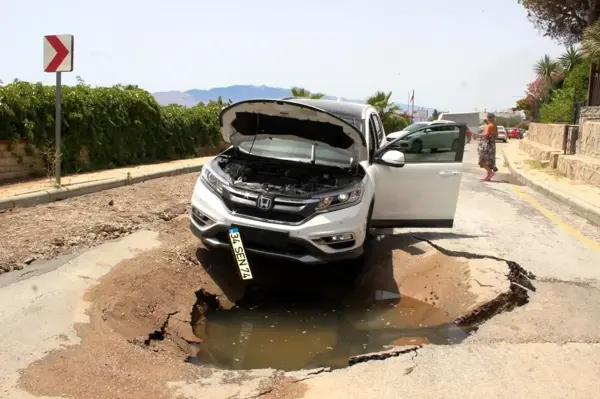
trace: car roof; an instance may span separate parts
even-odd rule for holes
[[[285,98],[285,100],[297,102],[318,108],[335,115],[341,115],[357,119],[362,119],[365,113],[366,109],[371,108],[371,106],[367,104],[355,103],[341,101],[317,99],[301,98],[290,97],[292,98]]]

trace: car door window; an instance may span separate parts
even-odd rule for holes
[[[374,153],[379,147],[377,141],[377,139],[376,126],[372,117],[370,118],[369,119],[369,134],[368,138],[369,158],[370,162],[373,158]]]
[[[408,163],[415,163],[462,162],[466,132],[466,127],[461,138],[460,129],[454,125],[449,126],[445,124],[434,124],[424,130],[418,131],[408,134],[393,144],[393,149],[401,151],[405,154],[405,161]]]
[[[377,114],[372,114],[371,117],[372,120],[374,125],[377,139],[377,143],[378,145],[383,141],[384,135],[384,131],[381,120]]]

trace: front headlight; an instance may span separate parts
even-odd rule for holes
[[[207,167],[203,167],[201,177],[201,181],[209,188],[218,194],[222,194],[223,188],[224,183],[212,172]]]
[[[362,185],[353,188],[348,191],[338,193],[322,197],[319,202],[316,208],[317,211],[328,210],[333,210],[347,206],[359,203],[362,198],[362,190],[363,192]]]

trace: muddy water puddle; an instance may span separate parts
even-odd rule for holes
[[[194,327],[194,332],[203,342],[197,348],[197,355],[189,361],[195,364],[235,370],[269,368],[274,368],[287,371],[320,367],[342,368],[348,366],[348,361],[354,356],[377,352],[398,346],[420,344],[455,344],[467,337],[467,333],[454,324],[441,309],[408,297],[386,299],[386,295],[379,294],[370,303],[354,304],[329,298],[317,298],[307,301],[278,295],[273,297],[247,298],[230,310],[210,309],[205,312],[203,317]]]

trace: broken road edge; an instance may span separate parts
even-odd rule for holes
[[[134,184],[154,179],[192,173],[201,172],[203,165],[191,165],[160,171],[142,173],[135,176],[128,176],[100,180],[96,181],[86,182],[69,187],[53,188],[4,198],[0,198],[0,211],[12,209],[18,207],[28,207],[62,200]]]

